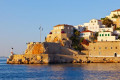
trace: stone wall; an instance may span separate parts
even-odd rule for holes
[[[107,42],[102,42],[90,43],[89,46],[89,51],[88,49],[89,53],[89,56],[92,57],[120,57],[120,41],[105,41]]]
[[[7,63],[20,64],[36,64],[40,63],[38,64],[43,63],[66,63],[70,62],[69,63],[73,61],[73,54],[78,54],[80,53],[76,51],[62,46],[58,43],[51,43],[46,42],[42,43],[29,43],[27,48],[25,52],[27,53],[21,55],[17,54],[19,55],[16,54],[15,56],[15,54],[9,57],[11,58],[8,58]]]
[[[73,58],[74,58],[73,63],[120,63],[120,57],[90,57],[86,55],[74,55]]]
[[[10,57],[7,61],[8,64],[39,64],[48,63],[46,64],[51,63],[115,63],[115,62],[119,63],[120,61],[120,57],[90,57],[86,55],[73,54],[73,55],[58,54],[53,54],[55,55],[51,54],[38,54],[40,55],[36,54],[29,54],[31,55],[26,54],[24,55],[14,55],[10,56]]]
[[[10,57],[7,61],[8,64],[35,64],[50,63],[72,63],[73,59],[73,56],[71,55],[55,54],[54,55],[52,54],[39,54],[41,55],[35,54],[34,55],[32,54],[29,55],[27,54],[23,55],[12,55],[11,58]]]
[[[120,52],[119,54],[120,49],[119,51],[119,46],[120,42],[106,42],[106,43],[104,42],[90,43],[89,50],[88,49],[89,55],[83,55],[80,53],[76,51],[69,48],[64,47],[62,46],[58,43],[49,43],[45,42],[43,43],[34,43],[34,45],[32,44],[27,44],[29,45],[27,49],[25,50],[30,50],[27,53],[19,55],[20,54],[16,55],[18,54],[11,55],[7,60],[7,63],[10,64],[34,64],[51,63],[86,63],[103,62],[120,62],[120,56],[119,58]],[[43,49],[43,53],[39,52],[39,49]],[[114,52],[118,53],[117,54],[116,58],[115,56],[114,58]],[[101,54],[98,54],[98,52],[100,52],[101,50]],[[99,47],[101,47],[100,49],[99,51]],[[107,47],[106,49],[104,48]],[[95,46],[95,50],[94,48]],[[112,50],[111,48],[112,46]],[[34,50],[35,50],[36,50],[35,52]],[[33,54],[33,50],[34,52]],[[39,44],[41,45],[38,45]]]

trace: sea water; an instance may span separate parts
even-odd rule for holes
[[[18,64],[20,65],[16,64],[6,64],[6,58],[0,58],[0,80],[120,80],[120,63],[88,63],[80,64],[82,63],[74,64],[69,64],[65,63],[63,64]]]

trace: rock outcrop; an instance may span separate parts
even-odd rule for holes
[[[19,55],[18,54],[14,54],[9,57],[7,61],[8,64],[33,64],[48,63],[69,63],[71,62],[72,64],[73,60],[73,54],[77,55],[78,54],[80,53],[76,51],[62,46],[58,43],[49,43],[47,42],[41,43],[35,42],[37,43],[33,42],[30,42],[32,43],[28,43],[27,48],[25,52],[25,54]]]

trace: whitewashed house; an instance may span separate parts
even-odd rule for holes
[[[85,24],[83,25],[88,27],[88,31],[89,30],[93,32],[99,32],[99,28],[104,28],[105,26],[104,24],[103,26],[101,20],[93,19],[92,20],[91,19],[89,23],[83,23]]]
[[[81,25],[76,25],[78,26],[74,26],[74,28],[81,32],[85,30],[85,26]]]

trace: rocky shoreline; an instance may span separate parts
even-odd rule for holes
[[[44,64],[59,63],[120,63],[120,57],[90,57],[83,55],[74,55],[76,56],[72,55],[64,55],[58,54],[60,55],[53,55],[55,56],[46,54],[42,54],[40,55],[15,55],[9,56],[11,57],[7,59],[7,64]],[[16,58],[17,59],[14,58],[15,56]]]
[[[91,57],[87,54],[84,54],[83,56],[83,54],[79,52],[74,50],[74,49],[64,47],[57,43],[51,43],[45,42],[43,43],[29,43],[25,52],[25,54],[12,54],[7,60],[7,64],[43,64],[58,63],[117,63],[115,62],[119,63],[120,61],[120,57]],[[85,52],[85,51],[82,53],[87,53],[89,52]]]

